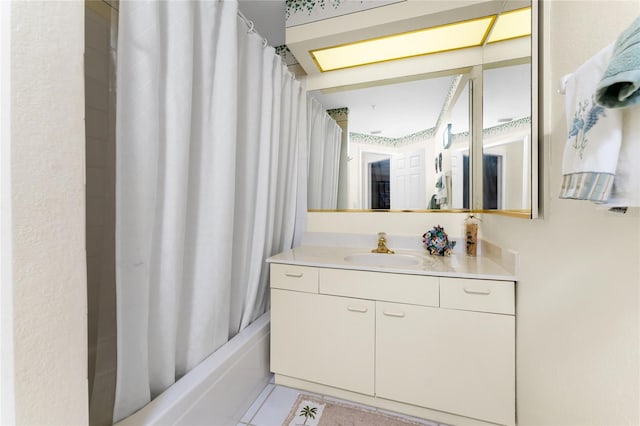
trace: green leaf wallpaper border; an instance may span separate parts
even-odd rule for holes
[[[340,108],[330,109],[326,110],[327,114],[333,119],[337,122],[341,121],[345,121],[348,120],[348,108],[346,107],[342,107],[344,108]]]
[[[350,142],[356,143],[388,146],[393,147],[398,147],[418,143],[433,138],[435,135],[435,127],[433,128],[427,129],[411,134],[398,138],[382,137],[373,135],[349,132]]]
[[[349,132],[350,142],[364,144],[389,146],[390,147],[399,147],[418,143],[435,137],[436,128],[434,127],[405,136],[398,138],[381,137],[373,135]],[[488,128],[483,130],[483,136],[494,136],[510,132],[514,130],[521,130],[531,125],[531,117],[526,117]],[[452,140],[455,142],[469,138],[469,131],[452,134]]]
[[[297,59],[286,45],[280,45],[282,46],[277,46],[273,49],[275,49],[275,53],[280,56],[286,65],[289,66],[294,65],[300,63]]]
[[[310,16],[314,8],[318,7],[322,9],[326,8],[327,4],[330,4],[336,10],[344,0],[286,0],[285,4],[286,8],[286,19],[288,19],[291,15],[296,13],[305,12]]]

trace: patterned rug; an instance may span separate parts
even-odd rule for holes
[[[415,422],[399,417],[359,407],[326,400],[304,394],[300,394],[297,399],[284,423],[287,426],[342,426],[346,425],[353,426],[424,426],[424,423]]]

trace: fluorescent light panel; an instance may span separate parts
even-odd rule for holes
[[[498,16],[489,36],[486,43],[491,43],[527,36],[531,34],[531,7],[520,9],[504,13]]]
[[[485,42],[490,43],[531,35],[531,7],[505,12],[496,17],[495,15],[404,33],[326,48],[314,50],[310,52],[319,68],[322,72],[382,62],[483,45]]]
[[[310,51],[321,71],[328,71],[410,57],[482,45],[496,16],[490,16],[481,18],[435,27],[337,46]]]

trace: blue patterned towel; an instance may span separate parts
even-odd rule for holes
[[[609,108],[624,108],[640,103],[640,16],[626,30],[621,33],[615,44],[612,58],[602,78],[597,87],[596,98],[599,105]]]
[[[562,171],[563,175],[560,198],[587,200],[600,203],[607,201],[610,195],[616,171],[622,136],[622,111],[606,109],[596,104],[595,97],[596,86],[609,62],[613,51],[613,43],[582,64],[567,80],[566,89],[566,107],[568,134],[563,157]]]

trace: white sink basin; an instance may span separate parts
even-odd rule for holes
[[[389,267],[398,266],[414,266],[419,264],[423,261],[416,256],[405,254],[391,254],[369,253],[365,253],[361,254],[354,254],[344,257],[344,260],[350,263],[358,265],[367,266]]]

